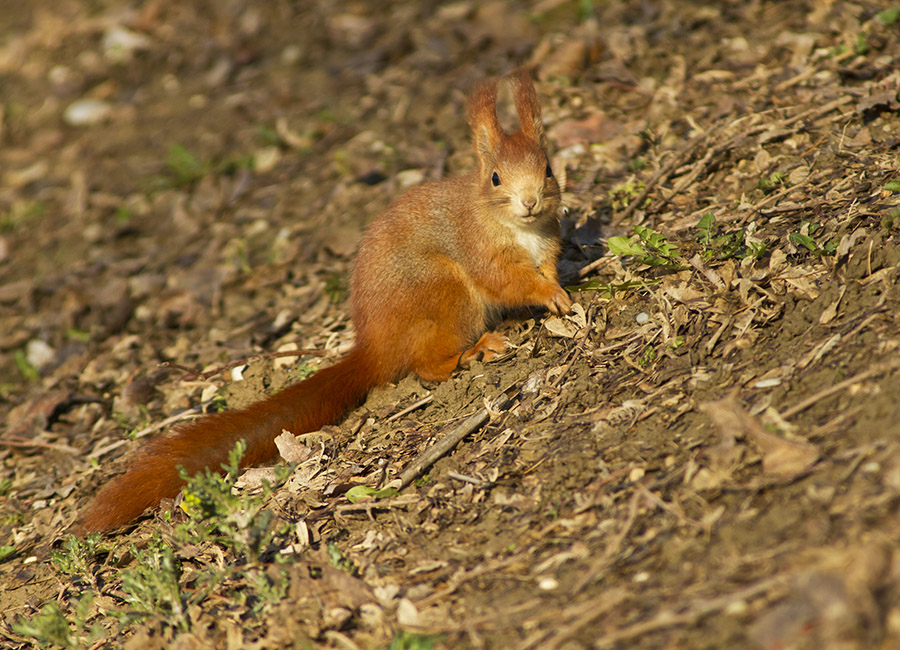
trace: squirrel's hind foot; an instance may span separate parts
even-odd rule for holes
[[[509,344],[507,337],[495,332],[488,332],[483,334],[477,343],[470,349],[461,355],[459,361],[459,366],[463,367],[467,366],[473,361],[490,362],[495,360],[502,356],[507,351]]]

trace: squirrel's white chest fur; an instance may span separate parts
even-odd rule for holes
[[[544,237],[530,229],[518,227],[512,227],[513,233],[516,243],[527,252],[534,265],[539,266],[543,263],[546,250],[546,243]]]

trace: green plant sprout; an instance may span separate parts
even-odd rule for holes
[[[614,209],[618,210],[626,208],[634,200],[641,194],[645,187],[645,183],[642,181],[633,180],[621,183],[613,187],[610,191],[611,202]]]
[[[87,622],[90,617],[94,595],[88,592],[75,602],[72,621],[66,617],[56,602],[52,600],[46,603],[38,613],[29,618],[23,617],[12,623],[11,628],[16,634],[34,639],[40,647],[57,646],[68,649],[85,648],[92,646],[106,634],[103,628],[98,622],[87,628]]]
[[[232,549],[247,562],[257,563],[263,554],[276,551],[271,545],[275,539],[285,533],[285,526],[278,524],[275,516],[270,510],[264,509],[265,502],[274,490],[286,481],[291,471],[291,466],[276,466],[275,485],[264,481],[262,493],[256,494],[245,492],[234,494],[232,489],[239,473],[239,463],[247,446],[242,439],[229,454],[229,462],[223,465],[224,475],[208,471],[201,472],[189,477],[183,468],[179,468],[182,478],[186,480],[182,510],[188,514],[191,520],[176,526],[176,538],[180,543],[193,544],[212,542]]]
[[[810,253],[817,256],[831,255],[835,253],[839,244],[839,240],[835,238],[820,245],[816,242],[815,235],[820,229],[821,225],[803,221],[799,232],[793,232],[789,234],[789,238],[790,242],[799,248],[804,248]]]
[[[701,255],[705,261],[722,261],[733,258],[742,259],[749,256],[759,260],[765,252],[766,248],[762,242],[755,242],[747,241],[747,235],[744,229],[729,231],[724,231],[717,226],[714,214],[710,212],[702,216],[695,228],[698,242],[703,248]]]
[[[777,189],[786,185],[786,177],[784,173],[780,172],[775,172],[767,177],[763,176],[759,180],[756,187],[767,194]]]
[[[638,238],[635,242],[630,238],[619,236],[609,238],[608,243],[609,251],[615,255],[622,257],[629,256],[634,257],[637,262],[651,266],[675,270],[683,269],[682,257],[678,247],[670,243],[663,235],[648,227],[637,225],[632,227]]]

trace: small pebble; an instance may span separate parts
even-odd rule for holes
[[[91,99],[79,99],[68,106],[63,113],[63,120],[68,124],[72,126],[89,126],[98,124],[109,118],[112,112],[111,105],[103,101]]]
[[[49,345],[45,342],[39,339],[31,339],[26,346],[26,359],[30,365],[39,370],[45,368],[54,362],[56,358],[56,351]]]
[[[864,464],[860,467],[860,471],[867,474],[875,474],[881,472],[881,465],[876,461],[872,461]]]
[[[399,172],[395,175],[395,179],[400,189],[406,189],[423,183],[425,179],[425,175],[423,171],[419,169],[407,169]]]
[[[745,600],[739,599],[728,604],[724,611],[725,614],[733,616],[742,616],[746,614],[749,608],[748,604]]]
[[[146,36],[117,25],[109,28],[103,36],[102,45],[104,55],[107,59],[117,62],[129,60],[135,51],[151,49],[151,40]]]

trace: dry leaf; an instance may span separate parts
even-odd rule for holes
[[[238,478],[235,483],[236,487],[250,490],[262,487],[265,481],[271,485],[277,484],[277,478],[274,469],[270,467],[262,467],[258,468],[251,468],[244,471]]]
[[[687,283],[678,286],[666,286],[665,293],[678,302],[689,305],[695,308],[703,308],[708,306],[707,295],[689,286]]]
[[[553,316],[544,321],[544,325],[551,335],[562,338],[573,338],[586,327],[586,317],[583,306],[575,302],[572,307],[572,313],[562,317]]]
[[[274,441],[282,458],[289,463],[301,463],[307,460],[311,457],[311,451],[309,447],[301,442],[291,432],[283,431]]]
[[[758,421],[738,403],[733,395],[722,400],[702,404],[700,409],[708,415],[723,438],[746,439],[756,447],[762,457],[763,471],[767,474],[785,478],[794,478],[807,472],[819,458],[819,451],[814,445],[804,440],[790,440],[767,432]]]

